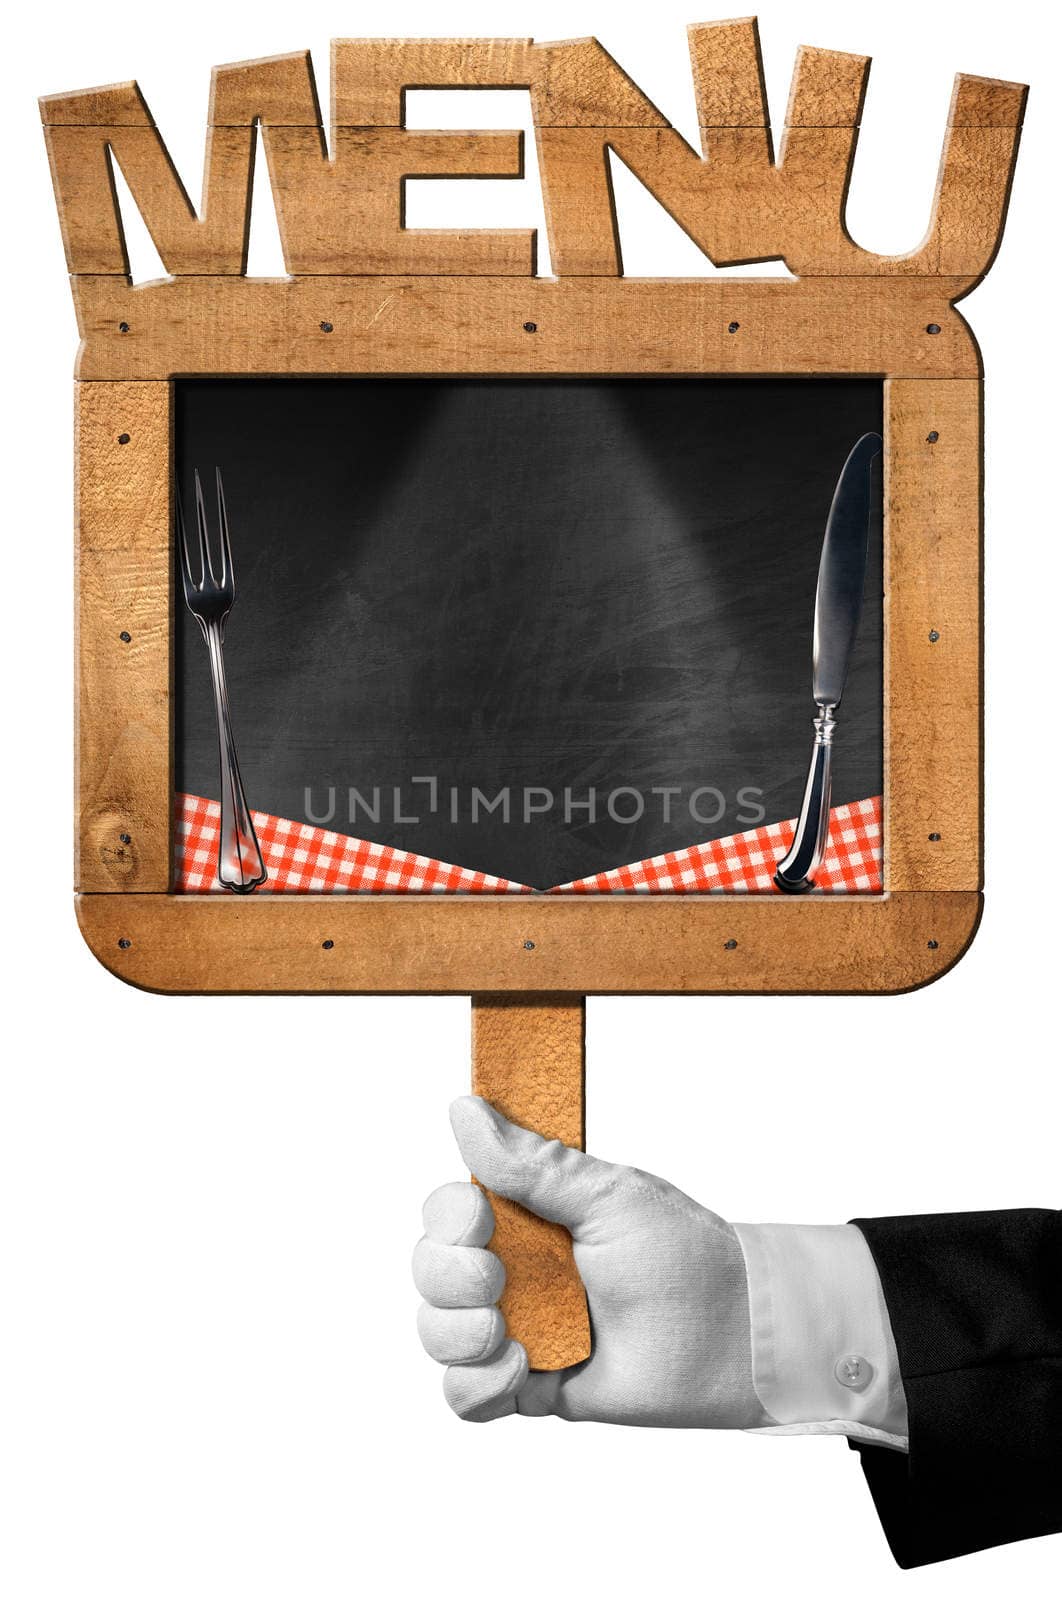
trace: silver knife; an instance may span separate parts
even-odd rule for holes
[[[871,464],[883,447],[880,435],[868,432],[857,441],[844,464],[833,496],[822,547],[816,592],[813,651],[813,696],[819,711],[813,722],[815,738],[807,782],[792,846],[777,866],[774,881],[783,892],[802,893],[812,888],[828,844],[834,716],[841,700],[862,608],[869,539]]]

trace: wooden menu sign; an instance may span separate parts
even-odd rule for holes
[[[78,712],[77,883],[79,925],[100,961],[132,984],[167,992],[471,992],[476,1088],[519,1122],[582,1143],[584,995],[623,992],[899,992],[933,980],[961,956],[981,907],[981,371],[976,343],[955,305],[985,274],[1000,241],[1026,89],[967,76],[955,80],[930,228],[911,254],[887,258],[860,249],[845,231],[845,201],[869,65],[865,58],[802,48],[777,153],[767,119],[756,25],[751,20],[689,29],[702,150],[692,148],[596,40],[337,40],[328,141],[306,52],[214,69],[201,211],[194,210],[135,82],[40,101],[82,342],[77,361]],[[779,894],[772,875],[794,836],[810,746],[812,620],[823,530],[844,458],[866,433],[884,440],[869,479],[864,603],[838,719],[827,853],[811,894]],[[413,177],[520,177],[530,156],[519,132],[424,132],[403,126],[407,89],[529,89],[554,277],[536,277],[533,230],[407,228],[403,185]],[[176,515],[179,490],[194,550],[197,469],[210,539],[230,528],[226,696],[263,883],[233,894],[218,881],[235,791],[220,784],[210,626],[186,607]],[[588,1353],[588,1327],[566,1235],[499,1204],[497,1246],[509,1269],[505,1314],[537,1367],[564,1366]],[[792,279],[635,280],[624,276],[609,172],[614,153],[716,265],[783,259]],[[252,177],[259,127],[289,277],[259,281],[246,275]],[[113,174],[123,174],[169,276],[132,285]]]

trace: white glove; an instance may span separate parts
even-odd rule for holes
[[[425,1233],[414,1253],[413,1277],[424,1300],[417,1320],[422,1341],[430,1356],[447,1365],[443,1389],[452,1408],[467,1420],[484,1421],[515,1413],[650,1426],[744,1428],[770,1424],[753,1387],[746,1273],[741,1247],[732,1226],[661,1179],[630,1167],[613,1165],[520,1128],[477,1097],[464,1097],[451,1106],[451,1121],[463,1159],[482,1184],[571,1230],[576,1263],[587,1293],[594,1340],[589,1360],[559,1372],[530,1372],[524,1347],[508,1338],[496,1301],[504,1284],[504,1267],[487,1248],[495,1222],[485,1193],[468,1183],[445,1184],[431,1195],[423,1208]]]

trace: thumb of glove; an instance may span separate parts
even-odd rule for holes
[[[450,1108],[450,1119],[460,1152],[471,1172],[486,1188],[515,1201],[545,1219],[562,1224],[575,1235],[614,1185],[619,1169],[555,1140],[548,1140],[507,1120],[481,1097],[467,1095],[454,1101]]]

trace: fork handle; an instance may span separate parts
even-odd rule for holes
[[[218,879],[225,887],[239,893],[250,892],[267,877],[258,841],[242,786],[229,706],[224,661],[221,624],[205,623],[203,629],[208,649],[219,739],[221,794],[220,837],[218,863]]]

